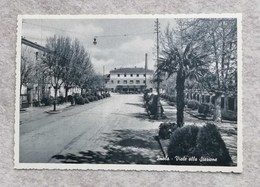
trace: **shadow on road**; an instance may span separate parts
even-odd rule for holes
[[[136,106],[144,108],[144,105],[141,103],[126,103],[124,104]]]
[[[158,143],[153,139],[156,134],[156,130],[133,130],[127,129],[125,130],[115,130],[111,133],[104,134],[104,139],[109,143],[102,148],[106,151],[99,152],[101,151],[84,150],[77,153],[71,153],[64,155],[55,155],[52,157],[60,162],[65,163],[82,163],[105,164],[159,164],[157,160],[157,156],[162,156]]]

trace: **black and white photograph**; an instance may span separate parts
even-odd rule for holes
[[[16,71],[16,111],[14,160],[16,169],[80,169],[182,171],[242,172],[242,80],[241,14],[204,14],[188,15],[142,15],[58,16],[30,15],[18,16]]]

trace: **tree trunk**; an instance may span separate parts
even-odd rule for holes
[[[176,85],[177,93],[177,123],[178,127],[182,127],[184,123],[184,109],[185,105],[184,100],[184,88],[185,78],[183,74],[182,70],[177,73]]]
[[[217,92],[216,94],[215,92],[215,109],[213,117],[213,120],[216,122],[221,122],[222,117],[221,114],[221,96],[222,94]]]
[[[65,100],[67,103],[68,99],[68,93],[69,89],[66,85],[65,90]]]
[[[83,95],[83,88],[79,88],[81,89],[81,95]]]
[[[55,89],[54,100],[53,106],[54,106],[53,110],[56,111],[56,106],[57,96],[58,86],[57,85],[53,88]]]

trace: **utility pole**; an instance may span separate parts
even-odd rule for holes
[[[103,65],[103,90],[105,93],[105,65]]]
[[[156,76],[157,82],[157,89],[156,87],[158,97],[157,102],[157,111],[156,118],[160,118],[162,117],[161,115],[162,111],[161,113],[160,98],[160,78],[159,63],[159,31],[160,33],[159,28],[159,22],[158,17],[155,22],[155,28],[157,44],[157,78]]]
[[[147,89],[147,77],[146,79],[147,75],[147,56],[148,56],[146,52],[145,55],[145,89]]]

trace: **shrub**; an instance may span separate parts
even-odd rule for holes
[[[147,103],[149,101],[153,94],[150,96],[149,96],[148,92],[145,92],[143,96],[144,101]]]
[[[99,100],[97,96],[93,96],[94,99],[92,100],[97,101]]]
[[[84,98],[85,103],[89,103],[90,101],[89,102],[88,98]]]
[[[198,134],[197,143],[197,150],[198,154],[204,157],[211,158],[217,158],[217,163],[211,165],[221,165],[223,166],[232,164],[232,160],[226,147],[225,143],[222,138],[216,126],[213,124],[208,123],[206,126],[201,127],[201,128]],[[207,165],[207,162],[202,162],[203,165]]]
[[[88,96],[87,99],[90,101],[88,102],[92,102],[93,101],[93,97],[92,96]]]
[[[198,112],[198,113],[202,114],[206,116],[208,115],[212,115],[213,113],[214,105],[210,104],[204,104],[206,103],[199,105]]]
[[[169,96],[168,99],[170,102],[176,102],[176,97],[174,96]]]
[[[171,134],[177,129],[177,124],[175,123],[161,123],[159,127],[159,137],[162,139],[169,139]]]
[[[185,162],[180,162],[176,161],[175,155],[181,157],[186,156],[190,157],[195,156],[197,157],[196,152],[196,142],[197,136],[199,129],[199,127],[192,125],[191,126],[187,126],[180,128],[176,129],[173,133],[171,137],[170,142],[168,149],[168,154],[170,161],[171,164],[181,164]],[[193,163],[191,162],[188,164],[194,164],[197,162]]]
[[[187,107],[193,110],[197,110],[199,107],[199,102],[196,100],[189,100],[187,103]]]
[[[96,97],[99,99],[97,100],[103,99],[103,97],[102,96],[98,94]]]
[[[79,105],[84,105],[85,102],[83,97],[81,96],[76,96],[75,99],[75,103]]]
[[[224,109],[221,113],[222,117],[222,119],[233,121],[237,121],[237,112],[225,110]]]
[[[224,142],[217,128],[214,124],[207,124],[207,125],[200,127],[193,125],[189,126],[185,126],[174,131],[171,137],[170,143],[168,149],[168,153],[169,159],[171,164],[182,165],[222,165],[220,166],[230,165],[232,162],[231,158]],[[194,156],[197,160],[192,161],[177,161],[175,157],[185,157],[189,158]],[[200,161],[201,157],[206,158],[215,159],[215,161]]]
[[[158,107],[157,109],[158,105],[157,107],[158,103],[158,95],[153,95],[153,93],[150,97],[149,101],[147,102],[146,103],[146,108],[149,115],[156,115],[157,113]],[[165,112],[164,111],[162,106],[160,102],[161,113]]]
[[[71,102],[73,97],[72,95],[68,95],[67,98],[68,101]]]
[[[40,102],[38,100],[34,99],[33,100],[33,106],[35,107],[39,107],[40,106]]]
[[[52,97],[48,97],[50,98],[44,98],[41,100],[41,104],[42,102],[45,106],[49,106],[52,105],[54,101]]]
[[[65,102],[65,98],[63,96],[59,96],[58,98],[57,96],[57,103],[59,104],[63,104]]]

